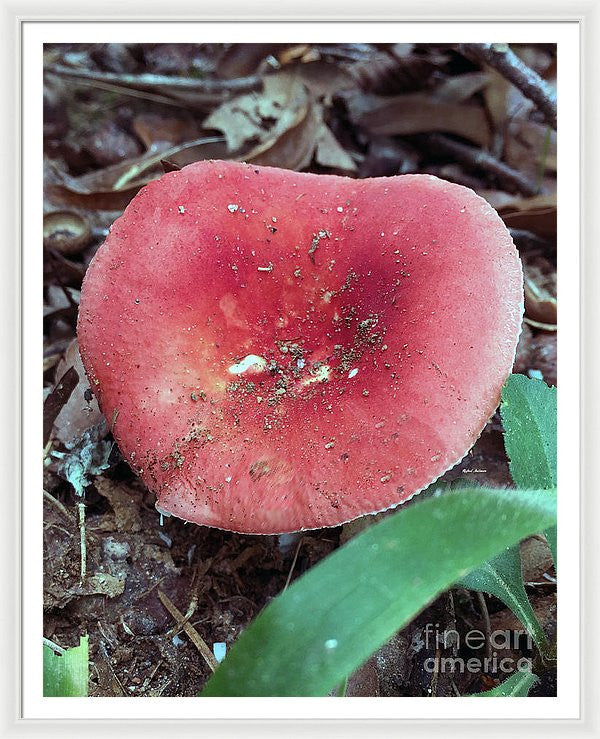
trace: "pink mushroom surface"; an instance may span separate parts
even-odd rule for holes
[[[492,207],[471,190],[424,174],[362,180],[301,173],[230,162],[204,161],[165,175],[141,190],[114,225],[90,265],[82,289],[78,328],[81,354],[92,387],[126,460],[156,495],[159,509],[189,521],[241,532],[271,534],[334,525],[397,505],[427,486],[466,455],[498,405],[501,388],[512,366],[522,318],[523,292],[521,263],[508,231]]]

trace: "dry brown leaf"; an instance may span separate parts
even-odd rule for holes
[[[46,178],[45,193],[49,203],[57,205],[69,205],[90,210],[101,210],[114,211],[123,210],[141,187],[164,174],[159,161],[165,158],[181,167],[192,162],[212,158],[224,158],[225,152],[221,137],[206,137],[185,143],[166,150],[148,153],[136,159],[89,173],[76,178],[54,168],[52,175]]]
[[[204,122],[205,127],[222,131],[226,138],[230,154],[247,162],[268,166],[274,166],[295,170],[301,170],[307,167],[315,155],[322,166],[351,173],[357,169],[352,159],[342,148],[324,122],[321,108],[312,98],[300,75],[295,72],[285,72],[266,77],[264,92],[240,96],[216,109]]]
[[[236,43],[229,46],[219,60],[216,68],[216,72],[219,78],[226,79],[246,76],[254,73],[259,67],[265,58],[270,55],[277,56],[286,48],[287,44],[266,44]],[[279,59],[281,62],[281,55]]]
[[[545,574],[552,570],[553,566],[553,560],[547,542],[541,538],[536,537],[532,537],[523,541],[520,546],[523,575],[524,582],[535,582],[541,580]]]
[[[43,412],[43,444],[46,445],[51,433],[52,427],[55,420],[60,411],[77,385],[79,378],[77,372],[71,368],[61,375],[55,387],[45,394]]]
[[[161,115],[156,113],[141,113],[133,121],[133,130],[148,150],[158,151],[166,149],[198,138],[199,133],[197,123],[191,118],[187,118]]]
[[[534,121],[514,119],[509,125],[505,141],[504,156],[506,163],[536,178],[542,170],[547,173],[556,173],[557,165],[557,145],[556,132],[547,126]]]
[[[525,314],[527,318],[539,325],[551,326],[556,330],[557,318],[557,290],[556,271],[551,262],[541,256],[531,257],[524,256],[525,286]]]
[[[432,132],[443,132],[458,135],[485,148],[489,145],[490,137],[489,126],[483,109],[477,105],[440,102],[433,100],[430,95],[415,93],[384,99],[380,98],[378,104],[370,110],[362,113],[356,122],[372,134],[387,135],[405,135]]]
[[[242,157],[245,161],[265,166],[273,166],[296,170],[300,170],[310,165],[321,128],[321,122],[315,108],[308,99],[305,106],[297,111],[292,125],[288,126],[282,134],[278,133],[247,152]]]
[[[86,392],[89,388],[89,383],[81,359],[78,347],[78,343],[75,338],[70,344],[58,365],[55,376],[60,377],[71,368],[75,368],[79,378],[78,383],[67,401],[54,421],[54,434],[62,443],[68,443],[81,436],[87,429],[100,423],[103,417],[96,398],[87,399]]]
[[[356,84],[354,79],[350,73],[345,69],[338,65],[324,60],[318,60],[314,62],[301,64],[295,67],[294,71],[310,91],[316,99],[324,98],[327,104],[332,96],[342,90],[352,87]]]
[[[557,303],[556,299],[548,294],[544,289],[539,287],[529,276],[526,276],[525,283],[525,314],[527,318],[539,324],[543,324],[556,328],[557,320]]]
[[[101,476],[97,476],[94,481],[95,487],[99,494],[108,500],[115,515],[116,531],[133,533],[141,531],[142,527],[140,492],[131,488],[124,484],[120,484]]]
[[[329,128],[322,122],[320,136],[317,141],[315,156],[317,163],[324,167],[349,173],[354,172],[358,169],[352,157],[343,149]]]
[[[437,100],[441,102],[457,103],[466,101],[478,92],[486,88],[489,83],[489,75],[484,72],[471,72],[465,74],[448,77],[433,91],[433,97]]]
[[[97,209],[122,211],[139,190],[146,182],[134,183],[129,187],[119,191],[107,191],[81,192],[71,188],[65,184],[53,184],[48,186],[46,190],[47,197],[54,203],[58,205],[66,205],[87,210]]]
[[[449,60],[444,55],[432,54],[425,55],[412,52],[408,47],[399,52],[398,46],[393,50],[378,50],[374,49],[360,58],[350,67],[350,71],[361,89],[380,95],[391,95],[419,90],[427,87],[432,76],[443,65]]]
[[[514,198],[508,203],[498,208],[499,213],[507,226],[514,229],[521,229],[529,231],[541,237],[551,240],[556,238],[557,226],[557,199],[556,194],[535,196],[531,198]]]
[[[241,150],[248,142],[257,141],[259,146],[282,136],[285,132],[299,123],[306,114],[309,101],[307,91],[301,80],[294,75],[287,72],[266,77],[263,91],[241,95],[221,105],[206,118],[203,124],[205,128],[222,131],[227,141],[228,151],[233,152]]]

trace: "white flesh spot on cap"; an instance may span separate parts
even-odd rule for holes
[[[265,359],[256,355],[251,354],[248,355],[238,363],[230,366],[227,370],[232,374],[241,374],[252,368],[252,373],[261,372],[265,370],[267,366],[267,363]]]

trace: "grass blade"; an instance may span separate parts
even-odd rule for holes
[[[64,654],[58,655],[49,647],[44,644],[43,651],[43,697],[87,697],[88,691],[88,635],[80,638],[80,646],[67,649]]]
[[[470,697],[527,697],[531,688],[539,678],[528,670],[521,670],[516,672],[496,687],[490,690],[469,696]]]
[[[541,652],[545,653],[548,645],[544,632],[532,608],[524,588],[522,574],[521,559],[519,545],[508,548],[498,556],[480,566],[460,580],[460,585],[469,589],[487,592],[500,599],[519,619],[527,629]]]
[[[554,524],[556,515],[556,496],[550,491],[518,491],[466,488],[415,503],[371,527],[321,562],[274,600],[245,631],[204,688],[203,696],[312,696],[327,695],[435,597],[473,569],[522,539]]]

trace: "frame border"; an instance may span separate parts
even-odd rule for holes
[[[597,520],[598,506],[591,489],[591,481],[597,479],[590,466],[596,457],[595,472],[599,472],[595,442],[600,438],[600,416],[597,399],[592,406],[591,382],[599,360],[597,325],[600,318],[596,281],[600,260],[597,247],[600,216],[592,204],[599,201],[597,179],[600,146],[593,139],[600,109],[595,91],[600,89],[600,10],[598,2],[530,2],[535,11],[524,11],[522,2],[508,1],[504,15],[482,12],[478,2],[452,2],[441,5],[441,15],[423,17],[422,6],[412,1],[401,15],[393,11],[391,4],[378,1],[369,16],[348,14],[345,2],[328,2],[327,13],[320,16],[313,1],[306,0],[303,13],[296,0],[282,13],[281,5],[269,0],[249,16],[246,5],[238,1],[227,2],[232,11],[224,16],[222,9],[197,13],[191,2],[178,2],[177,9],[182,15],[165,16],[152,14],[165,5],[151,0],[138,15],[115,16],[113,3],[105,1],[100,7],[104,12],[86,13],[71,0],[66,0],[60,12],[49,14],[36,3],[4,4],[1,9],[4,69],[14,71],[8,81],[9,102],[1,121],[6,163],[2,180],[5,199],[12,206],[3,222],[7,248],[2,249],[0,263],[5,284],[0,300],[3,311],[3,333],[16,361],[3,369],[4,450],[8,459],[6,489],[22,492],[22,474],[23,268],[21,237],[24,198],[21,170],[23,148],[21,58],[23,24],[27,22],[168,21],[323,22],[440,22],[577,21],[581,31],[582,99],[581,140],[585,157],[581,159],[582,213],[581,329],[582,489],[589,491],[582,499],[582,581],[589,586],[582,589],[583,623],[598,623],[598,596],[592,587],[589,562],[600,555],[597,536],[593,535],[592,522]],[[110,719],[100,722],[23,720],[22,716],[20,646],[22,642],[20,609],[22,574],[21,527],[25,517],[22,494],[9,515],[4,517],[4,564],[9,562],[2,611],[5,663],[16,668],[17,676],[1,674],[5,709],[2,713],[2,736],[20,736],[85,729],[91,736],[102,736],[120,722],[136,736],[150,729],[146,722]],[[336,735],[378,736],[402,728],[418,734],[445,732],[443,723],[390,721],[348,722],[310,720],[297,723],[247,721],[247,727],[263,736],[293,730],[295,735],[319,736]],[[583,663],[582,697],[583,717],[580,721],[554,722],[561,735],[574,730],[589,736],[597,736],[599,728],[597,700],[593,694],[593,670],[600,651],[592,638],[586,646],[586,658]],[[240,724],[200,721],[175,723],[172,727],[185,736],[203,727],[222,736],[239,736]],[[549,722],[520,722],[485,723],[499,732],[522,731],[528,734],[549,733]],[[480,733],[480,724],[453,719],[453,727],[468,734]],[[163,732],[167,725],[157,721],[159,731]],[[593,637],[590,628],[580,631]]]

